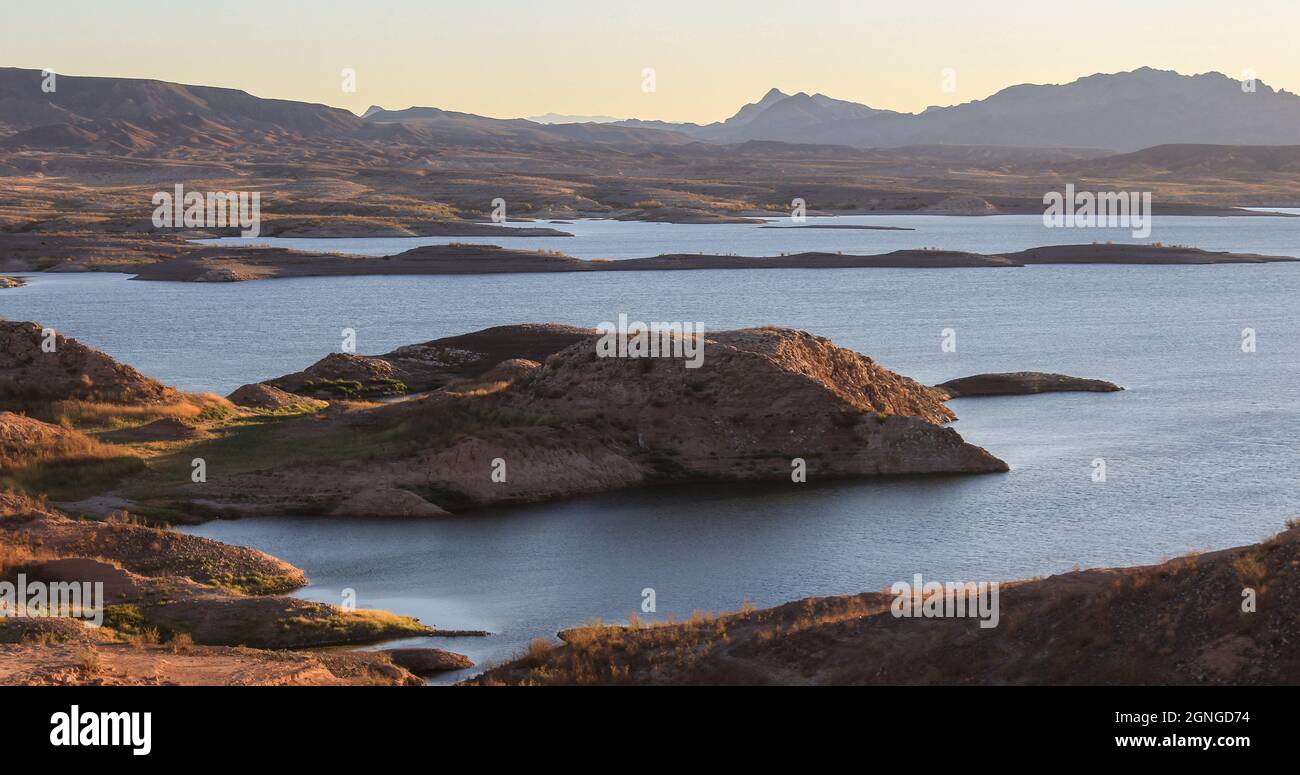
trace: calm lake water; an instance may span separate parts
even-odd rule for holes
[[[936,580],[999,580],[1059,572],[1074,567],[1134,564],[1260,540],[1300,513],[1300,347],[1300,264],[1179,267],[1099,266],[940,270],[768,270],[450,277],[317,278],[222,285],[134,282],[121,275],[33,275],[27,288],[0,292],[0,315],[49,324],[184,389],[221,391],[302,368],[338,346],[341,327],[355,328],[360,352],[380,353],[402,345],[505,323],[552,321],[590,326],[626,312],[644,320],[702,320],[710,331],[771,323],[812,330],[926,383],[987,371],[1048,370],[1113,380],[1129,389],[1120,393],[954,400],[958,432],[1011,463],[1008,475],[803,485],[689,486],[618,493],[434,521],[279,518],[210,523],[190,532],[269,551],[305,569],[313,583],[302,596],[337,603],[344,588],[355,589],[359,605],[410,614],[444,628],[490,629],[494,637],[433,642],[479,660],[503,660],[529,640],[595,617],[619,621],[639,607],[643,588],[656,590],[659,617],[735,608],[747,599],[763,607],[803,596],[871,591],[919,573]],[[1300,252],[1300,220],[1225,217],[1178,228],[1236,230],[1222,245],[1185,237],[1166,241],[1271,253]],[[893,238],[896,233],[799,230],[798,234],[748,228],[766,241]],[[965,219],[944,229],[983,229],[987,245],[1009,240],[998,218]],[[674,241],[628,252],[638,256],[686,249]],[[940,351],[943,328],[957,329],[957,353]],[[1255,329],[1257,352],[1242,351],[1244,328]],[[1106,482],[1090,478],[1097,458],[1106,461]],[[731,253],[779,251],[738,246]],[[894,219],[919,228],[923,217]]]

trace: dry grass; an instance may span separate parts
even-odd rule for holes
[[[1268,575],[1268,567],[1257,554],[1251,553],[1236,557],[1232,562],[1232,567],[1236,571],[1238,578],[1243,585],[1249,587],[1260,586],[1266,579]]]
[[[35,560],[33,553],[26,547],[5,543],[0,545],[0,579],[8,578],[20,572]]]
[[[79,401],[66,401],[50,405],[42,413],[52,424],[41,426],[35,421],[20,417],[0,440],[0,485],[12,486],[34,493],[47,493],[58,500],[70,500],[102,492],[127,476],[141,472],[146,468],[140,452],[127,447],[106,443],[84,433],[113,430],[136,426],[162,419],[176,419],[190,423],[217,422],[239,413],[227,400],[211,394],[180,394],[180,401],[162,405],[125,405]]]
[[[530,640],[526,647],[522,656],[523,659],[539,662],[549,656],[556,647],[546,639],[538,637]]]
[[[188,649],[194,645],[193,637],[189,633],[179,632],[172,635],[171,639],[168,641],[168,645],[171,649],[173,653],[185,653]]]
[[[226,399],[211,393],[181,393],[179,401],[169,404],[145,404],[131,405],[78,401],[65,401],[55,404],[51,409],[52,420],[63,427],[93,430],[116,430],[145,424],[164,419],[174,419],[192,422],[202,422],[222,419],[238,414],[238,409]]]
[[[0,436],[0,470],[16,470],[53,461],[73,459],[80,460],[104,460],[130,455],[130,451],[101,442],[77,431],[64,428],[41,427],[31,420],[31,430],[20,426],[17,434]]]
[[[6,435],[0,441],[0,485],[16,488],[35,493],[47,493],[57,498],[73,497],[106,489],[123,476],[143,470],[144,465],[140,458],[129,449],[101,442],[75,430],[39,425],[33,420],[29,425],[16,425],[17,431]]]
[[[19,529],[0,532],[3,541],[0,541],[0,579],[8,578],[33,564],[56,558],[53,553],[32,540],[23,530]],[[18,519],[26,515],[45,512],[45,496],[35,498],[10,489],[0,490],[0,518]]]
[[[99,673],[103,669],[102,660],[97,648],[92,645],[85,645],[74,651],[73,656],[77,668],[87,675],[94,675]]]
[[[125,636],[125,640],[134,647],[142,647],[146,645],[157,645],[161,640],[158,629],[154,627],[144,627],[138,631]]]
[[[42,495],[33,496],[24,492],[8,487],[0,488],[0,517],[9,517],[43,512],[47,511],[47,501],[46,496]]]
[[[466,397],[490,395],[499,392],[513,383],[509,380],[508,380],[481,383],[472,383],[447,389],[446,393],[459,397]]]

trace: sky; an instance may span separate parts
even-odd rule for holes
[[[318,102],[361,112],[373,104],[396,110],[418,104],[505,118],[557,113],[705,122],[724,119],[771,88],[824,94],[881,108],[911,112],[978,99],[1017,83],[1064,83],[1095,72],[1115,72],[1149,66],[1190,74],[1216,70],[1240,79],[1249,70],[1269,86],[1300,92],[1300,0],[1139,0],[1069,3],[1038,0],[857,0],[600,0],[269,0],[210,3],[151,0],[59,0],[49,3],[7,3],[0,26],[0,65],[48,69],[62,74],[137,77],[243,89],[258,96]],[[355,91],[347,91],[343,69],[355,71]],[[653,90],[646,89],[646,68],[653,69]]]

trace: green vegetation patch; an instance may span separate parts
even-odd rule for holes
[[[381,610],[361,609],[350,611],[326,605],[318,605],[311,615],[288,617],[278,624],[286,633],[296,631],[309,637],[313,643],[320,645],[377,641],[391,638],[429,634],[433,630],[410,617],[402,616]]]
[[[303,579],[299,576],[290,574],[276,574],[248,573],[238,574],[227,572],[209,576],[207,582],[215,586],[243,594],[257,596],[284,593],[301,587]]]

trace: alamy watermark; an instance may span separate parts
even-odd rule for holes
[[[56,712],[50,716],[51,731],[49,737],[50,744],[55,747],[70,746],[110,746],[131,748],[133,755],[148,755],[151,751],[151,712],[120,712],[84,711],[77,705],[71,705],[68,712]]]
[[[1043,223],[1048,228],[1077,228],[1120,227],[1132,229],[1132,236],[1139,239],[1148,237],[1151,233],[1152,221],[1152,193],[1115,191],[1101,192],[1076,192],[1074,184],[1067,184],[1064,193],[1052,191],[1044,195],[1043,204],[1048,206],[1043,215]]]
[[[912,582],[899,581],[889,588],[895,598],[891,606],[891,612],[895,618],[978,618],[981,629],[997,628],[1000,619],[998,582],[925,582],[919,573],[914,575]]]
[[[16,582],[0,581],[0,617],[40,618],[59,617],[79,618],[88,626],[100,627],[103,622],[104,582],[52,582],[28,581],[26,574],[18,573]]]
[[[173,192],[160,191],[154,194],[151,201],[155,206],[152,221],[155,228],[213,228],[236,227],[241,228],[241,237],[254,238],[260,235],[260,192],[186,192],[182,184],[175,184]]]
[[[619,314],[617,326],[611,322],[603,322],[596,326],[601,335],[596,344],[596,356],[604,358],[684,358],[686,368],[693,369],[703,366],[704,350],[704,324],[699,322],[653,322],[648,324],[638,321],[629,322],[627,314]]]

